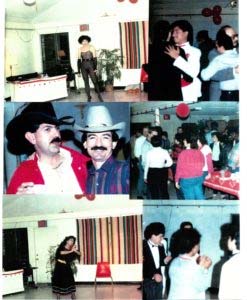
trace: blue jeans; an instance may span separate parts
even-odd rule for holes
[[[184,195],[184,199],[187,200],[204,200],[205,198],[204,196],[202,184],[203,184],[203,176],[199,176],[201,177],[185,178],[181,178],[179,182],[181,189]]]

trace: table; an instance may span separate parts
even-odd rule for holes
[[[211,188],[215,190],[221,191],[225,193],[233,195],[239,198],[239,180],[240,178],[239,173],[231,173],[229,170],[225,171],[224,177],[221,176],[221,171],[216,171],[212,173],[210,178],[205,180],[204,183],[205,186]]]
[[[68,96],[67,85],[67,75],[59,75],[61,76],[44,77],[31,79],[22,81],[18,81],[8,82],[10,86],[11,101],[22,102],[40,102],[54,100],[67,97]]]
[[[18,269],[20,270],[6,271],[2,273],[3,285],[3,289],[2,294],[5,295],[20,292],[24,291],[23,278],[23,269]]]

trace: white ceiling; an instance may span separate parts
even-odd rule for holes
[[[5,3],[5,7],[6,21],[19,22],[32,22],[33,19],[37,17],[37,15],[43,14],[46,11],[59,2],[61,2],[61,0],[36,0],[36,5],[30,6],[25,5],[23,1],[24,0],[6,0]]]
[[[204,102],[197,102],[189,105],[191,110],[194,115],[209,116],[236,116],[239,112],[239,106],[237,102],[224,102],[216,101],[210,102],[206,101]],[[160,108],[163,113],[176,114],[176,106],[182,102],[163,101],[154,102],[136,103],[131,104],[131,110],[133,114],[142,113],[146,111],[150,111],[151,109]]]

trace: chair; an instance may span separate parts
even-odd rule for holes
[[[98,278],[111,278],[111,282],[113,286],[113,280],[111,275],[111,271],[109,262],[98,262],[97,265],[96,270],[95,281],[95,285],[96,287],[97,279]]]

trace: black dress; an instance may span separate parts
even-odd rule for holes
[[[75,293],[76,290],[74,276],[71,267],[71,262],[78,258],[77,254],[73,252],[69,254],[63,255],[60,254],[61,251],[65,251],[68,250],[64,248],[62,249],[58,249],[56,255],[56,262],[54,271],[52,279],[52,291],[57,294],[64,295]]]
[[[194,80],[191,77],[173,65],[174,61],[169,55],[164,53],[166,47],[171,46],[175,46],[171,43],[166,41],[160,41],[156,43],[149,47],[149,60],[148,67],[149,83],[149,87],[148,100],[168,100],[173,101],[171,100],[179,101],[183,100],[181,85],[181,74],[183,77],[186,81],[191,82]],[[179,48],[180,54],[183,58],[187,60],[183,49]]]

